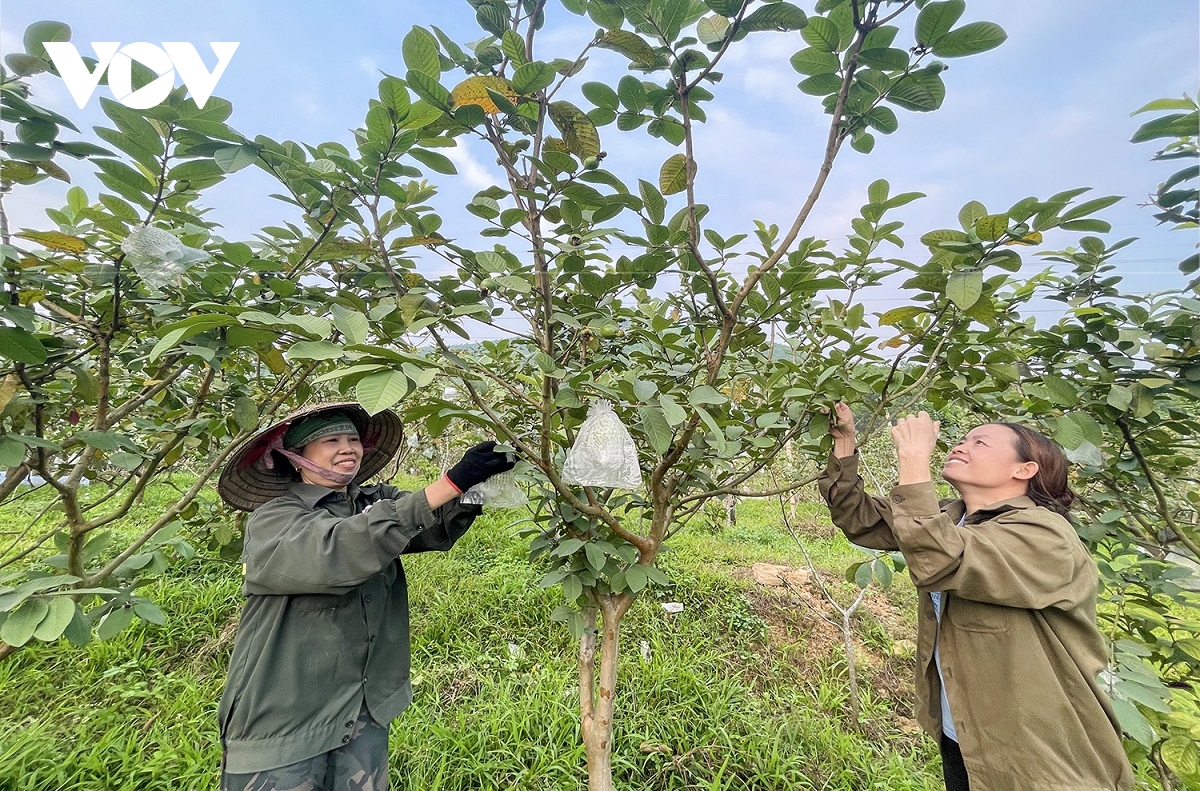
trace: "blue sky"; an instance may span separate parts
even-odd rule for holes
[[[969,0],[963,21],[988,20],[1002,24],[1010,38],[999,50],[950,62],[944,108],[928,115],[901,111],[899,132],[879,139],[871,156],[844,151],[805,233],[830,239],[838,248],[873,179],[887,178],[895,191],[922,191],[929,196],[898,211],[909,258],[923,258],[917,239],[925,230],[955,226],[959,207],[972,198],[1001,211],[1029,194],[1043,197],[1072,187],[1093,186],[1093,195],[1118,194],[1128,198],[1102,215],[1115,226],[1110,238],[1141,237],[1118,260],[1130,291],[1146,292],[1183,285],[1175,265],[1194,248],[1196,233],[1159,229],[1141,202],[1174,168],[1149,162],[1155,147],[1127,142],[1144,117],[1129,117],[1132,111],[1154,98],[1195,94],[1200,77],[1198,5],[1192,0]],[[43,18],[66,21],[85,55],[92,41],[193,42],[211,66],[210,40],[241,43],[215,93],[235,104],[231,124],[245,134],[308,142],[351,141],[350,128],[360,125],[382,70],[403,76],[400,42],[411,26],[436,24],[460,42],[481,38],[466,0],[350,0],[343,2],[250,2],[168,3],[139,0],[78,1],[4,0],[0,13],[0,51],[17,51],[26,24]],[[732,52],[697,143],[701,200],[711,205],[710,223],[725,236],[753,230],[753,219],[788,226],[815,176],[827,122],[818,101],[799,92],[787,58],[803,45],[798,34],[757,34]],[[293,218],[289,207],[266,197],[278,187],[250,168],[205,193],[226,238],[247,238],[259,227]],[[601,129],[607,166],[631,184],[639,177],[654,181],[659,164],[675,150],[666,143],[607,127]],[[434,204],[446,215],[458,215],[471,194],[500,178],[493,159],[479,144],[468,144],[453,155],[463,177],[447,182]],[[551,24],[541,34],[538,57],[573,57],[596,29],[589,21],[565,13],[551,0]],[[67,185],[52,181],[20,191],[5,202],[13,227],[46,225],[43,208],[60,204]],[[85,132],[103,121],[96,97],[80,112],[60,82],[42,77],[34,81],[35,100],[74,119]],[[624,73],[619,56],[601,52],[591,62],[593,80]],[[76,167],[78,180],[94,198],[98,186]],[[1052,247],[1071,243],[1064,232],[1047,240]],[[912,43],[905,31],[897,44]]]

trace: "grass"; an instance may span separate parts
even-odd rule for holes
[[[748,568],[759,560],[800,567],[806,563],[793,538],[778,527],[778,506],[748,501],[741,506],[736,527],[688,529],[672,540],[663,564],[676,585],[641,597],[624,622],[613,757],[616,786],[625,789],[876,789],[928,791],[942,787],[934,743],[910,730],[912,662],[890,655],[891,639],[912,638],[914,591],[902,576],[887,594],[873,593],[860,618],[866,723],[860,731],[849,727],[840,636],[812,612],[820,596],[806,604],[792,591],[756,586]],[[413,613],[414,703],[391,729],[392,784],[400,791],[516,788],[574,791],[587,785],[579,733],[574,644],[564,627],[547,619],[562,593],[536,587],[541,573],[527,562],[525,543],[512,537],[519,512],[498,512],[483,516],[453,551],[406,558]],[[108,641],[73,650],[67,644],[30,646],[0,665],[0,788],[13,791],[131,791],[216,789],[219,757],[215,715],[241,600],[239,565],[200,557],[178,565],[144,591],[171,615],[165,626],[136,625]],[[849,585],[836,583],[841,569],[862,556],[828,528],[816,506],[804,506],[801,519],[809,552],[847,602],[854,596]],[[683,613],[670,616],[659,605],[666,600],[684,603]],[[152,492],[144,508],[156,508]]]

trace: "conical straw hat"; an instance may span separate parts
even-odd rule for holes
[[[402,422],[394,412],[387,410],[371,415],[357,402],[327,402],[306,407],[290,414],[241,443],[228,459],[218,482],[218,493],[230,507],[245,511],[252,511],[272,499],[286,493],[294,479],[290,462],[277,455],[272,468],[266,467],[263,458],[273,440],[283,435],[293,423],[320,412],[339,410],[348,415],[358,428],[364,447],[364,455],[354,483],[359,484],[367,480],[384,468],[399,449],[403,437]]]

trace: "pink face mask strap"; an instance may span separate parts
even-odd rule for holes
[[[278,452],[299,468],[303,468],[339,485],[348,485],[353,481],[357,473],[348,473],[325,469],[298,454],[283,447],[283,437],[286,430],[286,425],[269,439],[268,443],[260,458],[264,467],[269,470],[274,469],[275,464],[272,452]]]

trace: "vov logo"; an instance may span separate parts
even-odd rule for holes
[[[214,42],[209,44],[219,61],[210,73],[192,44],[181,42],[164,42],[161,48],[146,42],[131,43],[122,47],[119,42],[92,42],[98,63],[91,72],[72,43],[47,41],[44,47],[80,109],[84,107],[107,69],[109,87],[117,101],[130,109],[147,109],[163,102],[174,86],[176,69],[197,106],[203,108],[239,45],[239,42]],[[159,77],[135,91],[132,86],[132,64],[135,60],[154,71]]]

